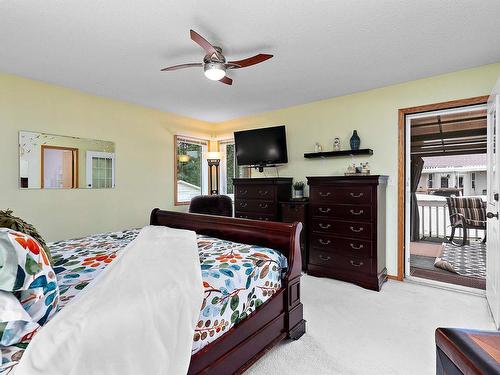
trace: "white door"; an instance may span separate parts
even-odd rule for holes
[[[86,151],[86,187],[95,189],[104,188],[115,188],[115,154],[111,153],[92,151]]]
[[[486,293],[488,301],[497,329],[500,329],[500,223],[498,215],[499,211],[500,173],[498,169],[500,165],[499,139],[500,129],[500,116],[497,114],[500,109],[500,79],[488,101],[488,118],[487,122],[488,130],[488,170],[487,177],[488,181],[487,212],[487,255],[486,260],[487,266],[486,275]]]

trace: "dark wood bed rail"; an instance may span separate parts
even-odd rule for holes
[[[192,214],[169,211],[164,211],[156,208],[151,212],[150,225],[161,225],[175,228],[192,230],[197,233],[241,243],[263,246],[279,251],[287,257],[289,267],[287,279],[292,279],[301,275],[301,253],[296,251],[300,243],[300,233],[302,229],[302,224],[297,222],[292,224],[277,222],[271,222],[252,220],[200,214]]]
[[[305,321],[303,317],[303,307],[300,301],[300,285],[301,267],[300,234],[302,227],[301,223],[290,224],[223,217],[216,216],[165,211],[156,208],[151,212],[150,224],[182,229],[192,230],[199,234],[203,234],[222,239],[271,248],[279,251],[286,256],[289,268],[282,282],[282,288],[258,309],[215,341],[209,344],[192,356],[188,374],[216,374],[220,375],[242,373],[264,354],[280,341],[286,338],[299,339],[305,332]]]

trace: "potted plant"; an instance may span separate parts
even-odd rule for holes
[[[300,199],[304,198],[304,194],[305,182],[302,181],[298,181],[293,183],[294,196],[294,198],[299,199]]]

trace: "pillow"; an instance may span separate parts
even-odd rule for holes
[[[7,228],[23,233],[27,234],[34,238],[44,249],[52,265],[52,260],[49,248],[48,247],[42,237],[32,225],[27,223],[21,219],[12,215],[12,210],[8,209],[4,211],[0,210],[0,228]]]
[[[39,328],[39,324],[35,323],[24,309],[13,293],[2,291],[0,291],[0,346],[9,346],[30,340]]]
[[[22,306],[35,323],[43,325],[56,310],[59,302],[59,290],[55,273],[52,268],[44,250],[34,238],[28,235],[5,228],[0,228],[0,290],[8,292],[15,292]]]

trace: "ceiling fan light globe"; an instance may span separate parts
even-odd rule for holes
[[[204,73],[207,78],[211,80],[217,81],[225,77],[226,73],[226,68],[224,64],[220,63],[206,63],[204,67]]]

